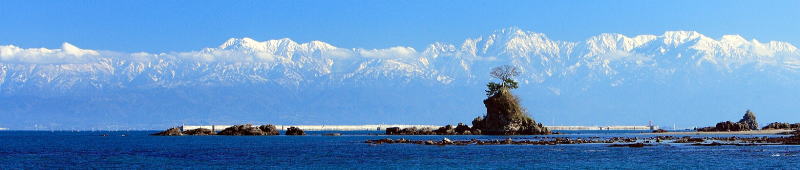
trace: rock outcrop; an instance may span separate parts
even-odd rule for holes
[[[385,135],[479,135],[481,134],[480,130],[476,130],[471,128],[463,123],[459,123],[458,125],[454,127],[451,125],[447,125],[436,129],[428,128],[429,127],[421,128],[413,127],[405,128],[401,129],[400,127],[392,127],[386,128]]]
[[[472,135],[472,129],[468,126],[462,123],[459,123],[454,130],[457,134],[468,135]]]
[[[755,114],[748,109],[742,119],[737,122],[733,122],[729,121],[721,122],[712,127],[707,127],[696,129],[698,131],[743,131],[758,130],[759,126],[756,119]]]
[[[436,135],[436,134],[432,128],[425,127],[425,128],[410,127],[401,129],[398,127],[391,127],[386,129],[386,135]]]
[[[183,133],[180,128],[176,128],[171,128],[167,130],[153,134],[150,135],[157,136],[182,136],[183,134]]]
[[[285,133],[285,135],[298,135],[296,136],[306,135],[306,134],[302,129],[295,127],[289,127]]]
[[[390,128],[386,128],[385,133],[387,135],[401,135],[400,132],[401,131],[400,127],[388,127]]]
[[[266,135],[266,133],[257,127],[254,126],[250,124],[247,124],[243,125],[235,125],[227,128],[218,133],[219,135],[238,136],[261,136]]]
[[[210,135],[216,135],[216,132],[215,132],[210,129],[202,128],[198,128],[196,129],[188,130],[181,132],[185,135],[195,135],[199,136]]]
[[[743,118],[737,123],[744,124],[744,128],[751,130],[758,130],[760,127],[758,123],[757,122],[755,114],[748,109],[743,117]]]
[[[437,135],[456,135],[455,128],[451,125],[447,125],[442,127],[441,127],[434,131]]]
[[[792,124],[779,122],[775,122],[767,125],[762,128],[763,130],[778,129],[799,129],[800,127],[800,123],[796,123]]]
[[[501,90],[483,101],[487,110],[486,116],[475,118],[472,123],[474,129],[480,130],[482,134],[493,135],[534,135],[551,134],[551,131],[528,116],[526,110],[519,104],[519,99],[515,96],[507,89],[499,89]]]
[[[665,133],[669,131],[662,129],[656,129],[658,130],[653,130],[652,133]]]
[[[278,129],[273,125],[270,124],[266,125],[262,125],[257,128],[266,134],[264,135],[278,135],[280,134]]]

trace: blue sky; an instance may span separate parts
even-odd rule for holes
[[[647,34],[660,34],[668,30],[693,30],[715,38],[725,34],[739,34],[747,38],[755,38],[762,41],[777,40],[800,44],[799,1],[643,1],[436,1],[422,0],[400,1],[315,1],[309,0],[287,1],[97,1],[26,1],[0,1],[0,44],[12,44],[26,48],[37,47],[58,48],[62,42],[69,42],[83,48],[131,52],[145,51],[154,52],[185,51],[217,46],[230,37],[251,37],[258,40],[289,38],[301,42],[321,40],[343,48],[382,48],[401,45],[420,49],[433,42],[461,43],[465,38],[482,36],[498,29],[513,26],[532,31],[545,33],[553,39],[576,41],[601,33],[621,33],[626,35]]]

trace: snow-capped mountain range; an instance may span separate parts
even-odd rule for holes
[[[521,68],[524,73],[519,78],[523,83],[534,84],[571,77],[586,79],[610,80],[611,84],[624,82],[626,77],[619,77],[620,73],[645,71],[649,74],[672,74],[702,67],[708,67],[721,72],[734,72],[744,66],[752,66],[795,73],[800,69],[800,52],[792,44],[777,41],[763,42],[754,39],[749,40],[737,35],[726,35],[716,39],[691,31],[669,31],[659,35],[644,35],[628,36],[610,33],[597,35],[580,42],[552,40],[544,34],[512,28],[506,28],[482,37],[467,39],[461,44],[433,43],[423,50],[402,46],[380,49],[341,48],[321,41],[300,43],[287,39],[259,41],[248,38],[231,38],[218,47],[186,52],[154,53],[123,53],[99,50],[82,49],[65,42],[61,49],[23,48],[11,45],[0,46],[0,90],[6,94],[28,88],[62,89],[85,88],[166,88],[188,86],[233,85],[241,83],[252,84],[276,84],[289,87],[308,85],[336,85],[345,82],[357,84],[361,82],[388,81],[399,83],[418,81],[442,84],[465,83],[482,83],[488,80],[487,72],[492,67],[503,64],[510,64]]]
[[[764,42],[735,35],[714,38],[692,31],[669,31],[659,35],[642,35],[600,34],[579,42],[552,40],[544,34],[507,27],[485,36],[467,39],[461,44],[434,43],[421,50],[402,46],[378,49],[343,48],[319,41],[300,43],[287,39],[259,41],[248,38],[231,38],[217,47],[184,52],[150,53],[146,52],[128,53],[91,49],[82,49],[65,42],[60,49],[24,48],[11,45],[0,46],[0,124],[13,129],[56,128],[66,129],[105,128],[137,128],[160,129],[181,124],[228,124],[251,123],[296,124],[372,124],[379,123],[424,124],[467,123],[475,117],[483,114],[484,84],[491,80],[488,73],[492,67],[507,64],[520,68],[523,72],[517,79],[523,84],[515,91],[532,116],[547,124],[578,125],[643,124],[650,120],[682,126],[703,126],[723,120],[720,115],[740,116],[745,109],[753,109],[762,121],[800,121],[800,116],[785,117],[799,111],[800,92],[794,89],[800,81],[800,52],[793,44],[776,41]]]

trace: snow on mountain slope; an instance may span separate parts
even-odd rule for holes
[[[674,74],[678,72],[689,72],[693,69],[709,67],[720,72],[735,72],[744,67],[754,66],[760,69],[779,70],[785,74],[796,74],[800,66],[800,53],[795,46],[785,42],[749,40],[737,35],[726,35],[718,39],[711,38],[694,31],[668,31],[661,35],[639,35],[631,37],[619,34],[606,33],[591,37],[584,41],[574,42],[551,40],[545,34],[525,31],[514,28],[506,28],[482,37],[468,39],[462,44],[435,43],[423,50],[400,46],[381,49],[349,49],[337,47],[320,41],[298,43],[289,39],[258,41],[248,38],[231,38],[216,48],[206,48],[196,51],[161,53],[124,53],[82,49],[65,42],[61,49],[23,48],[11,45],[0,46],[0,90],[7,94],[27,89],[118,88],[143,88],[253,84],[274,84],[286,87],[297,87],[307,85],[329,86],[344,83],[356,84],[382,82],[391,84],[417,82],[438,84],[469,83],[482,83],[488,79],[486,72],[492,67],[503,64],[510,64],[521,68],[524,73],[520,78],[523,83],[537,84],[577,77],[581,79],[617,81],[634,79],[629,74]]]

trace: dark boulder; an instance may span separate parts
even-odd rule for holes
[[[499,89],[501,90],[483,101],[487,111],[486,115],[473,120],[473,128],[481,130],[482,134],[493,135],[532,135],[551,134],[551,131],[528,116],[527,111],[520,105],[518,97],[514,96],[507,88]]]
[[[456,135],[454,127],[451,125],[447,125],[442,127],[441,127],[434,131],[437,135]]]
[[[250,124],[247,124],[243,125],[235,125],[225,129],[218,133],[219,135],[238,136],[259,136],[266,135],[266,133],[257,127],[254,126]]]
[[[182,129],[175,127],[177,128],[171,128],[167,130],[153,134],[150,135],[157,136],[182,136],[183,134],[181,130]]]
[[[436,135],[436,132],[431,128],[427,127],[419,128],[414,127],[410,127],[408,128],[404,128],[398,133],[401,135]]]
[[[482,133],[483,132],[479,129],[474,129],[474,127],[471,131],[471,134],[474,135],[481,135]]]
[[[212,131],[211,129],[201,128],[196,128],[198,129],[187,130],[182,132],[183,134],[188,135],[195,135],[199,136],[206,135],[216,135],[216,132]]]
[[[257,128],[263,132],[264,132],[264,135],[278,135],[280,134],[279,131],[274,125],[269,124],[267,125],[262,125]]]
[[[297,136],[306,135],[306,134],[302,129],[295,127],[289,127],[285,133],[285,135],[295,135]]]
[[[468,126],[462,123],[459,123],[454,130],[456,133],[461,134],[467,135],[465,134],[468,134],[466,133],[471,134],[471,128]]]
[[[401,131],[400,127],[388,127],[390,128],[386,128],[385,133],[387,135],[401,135],[400,132]]]

